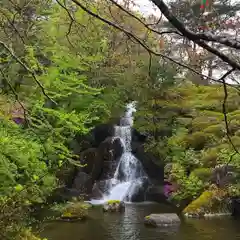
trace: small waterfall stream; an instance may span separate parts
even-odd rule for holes
[[[120,159],[115,171],[113,178],[106,181],[106,184],[108,184],[108,192],[103,198],[100,202],[104,202],[110,200],[119,200],[124,201],[131,202],[132,197],[137,190],[142,186],[143,179],[147,177],[142,167],[141,163],[131,152],[131,148],[133,116],[133,112],[135,112],[135,103],[131,103],[127,105],[125,114],[123,118],[121,118],[119,126],[115,126],[115,137],[120,137],[121,141],[124,148],[124,151]]]

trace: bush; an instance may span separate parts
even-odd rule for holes
[[[204,187],[204,183],[197,177],[194,175],[190,175],[189,177],[185,176],[182,176],[177,179],[177,182],[179,186],[178,190],[172,194],[171,199],[175,200],[179,202],[183,200],[190,199],[194,199],[201,194],[202,191]]]
[[[193,175],[199,178],[201,181],[206,182],[210,179],[212,173],[212,169],[208,168],[196,168],[198,169],[194,169],[191,173],[191,175]]]
[[[214,148],[210,149],[208,149],[204,151],[202,151],[202,153],[201,160],[200,160],[204,167],[213,167],[217,164],[218,156],[218,149]]]
[[[203,130],[203,132],[215,135],[215,136],[219,137],[219,138],[224,136],[225,135],[224,128],[221,124],[215,124],[217,125],[212,125],[207,127],[207,128]]]
[[[210,134],[202,132],[196,132],[190,135],[185,138],[186,142],[186,148],[192,148],[196,150],[200,150],[204,148],[205,146],[209,144],[209,142],[212,142],[213,138],[214,137]]]

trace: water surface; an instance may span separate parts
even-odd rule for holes
[[[229,217],[219,218],[208,220],[189,219],[184,222],[178,227],[146,228],[143,223],[144,216],[154,213],[167,212],[171,212],[171,209],[163,205],[152,203],[141,203],[137,204],[127,204],[125,213],[119,214],[112,213],[107,214],[102,212],[100,208],[91,209],[90,219],[82,223],[77,222],[75,223],[57,222],[53,223],[48,223],[41,235],[49,240],[229,240],[240,239],[240,222]]]

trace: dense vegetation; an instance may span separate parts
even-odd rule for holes
[[[240,167],[240,158],[237,153],[230,159],[234,151],[226,135],[226,129],[222,107],[224,96],[223,87],[219,84],[211,84],[207,86],[195,85],[187,73],[183,78],[178,75],[184,71],[168,61],[157,58],[149,59],[149,54],[138,44],[131,40],[129,36],[112,28],[70,3],[67,7],[72,8],[72,12],[67,12],[62,1],[19,1],[15,2],[5,0],[0,9],[1,30],[0,35],[1,46],[0,59],[1,63],[0,72],[0,225],[0,238],[30,240],[37,239],[32,236],[28,227],[32,223],[31,214],[37,204],[45,203],[47,198],[62,182],[56,177],[62,168],[67,169],[73,164],[79,165],[78,157],[71,152],[70,144],[76,135],[84,136],[96,125],[107,121],[111,118],[119,116],[125,104],[133,100],[137,101],[137,109],[135,127],[141,132],[147,134],[148,138],[145,148],[156,155],[160,161],[173,164],[172,178],[181,186],[173,197],[178,200],[197,197],[210,185],[209,180],[212,170],[216,165],[229,162],[236,167]],[[105,17],[121,23],[139,35],[144,35],[145,40],[152,48],[158,48],[159,42],[154,32],[145,32],[144,26],[124,12],[120,14],[117,6],[111,6],[111,11],[107,12],[103,1],[102,6],[94,2],[88,6],[94,12],[98,11]],[[231,139],[236,148],[240,149],[240,106],[239,92],[234,88],[228,87],[227,109]],[[236,183],[230,185],[231,194],[239,194],[239,187]],[[163,47],[162,52],[167,52],[171,47],[170,43]],[[135,13],[142,19],[141,14]],[[79,143],[80,151],[83,146]],[[180,46],[176,43],[175,48]]]

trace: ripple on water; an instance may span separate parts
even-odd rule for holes
[[[47,238],[50,240],[93,240],[97,239],[102,240],[225,240],[229,239],[234,240],[240,239],[240,222],[229,217],[202,220],[192,219],[188,219],[178,227],[146,228],[143,223],[144,217],[152,213],[171,212],[170,208],[159,204],[147,203],[127,204],[125,213],[121,214],[103,214],[100,208],[92,209],[91,219],[83,223],[54,223],[48,224],[42,234],[42,236]]]

